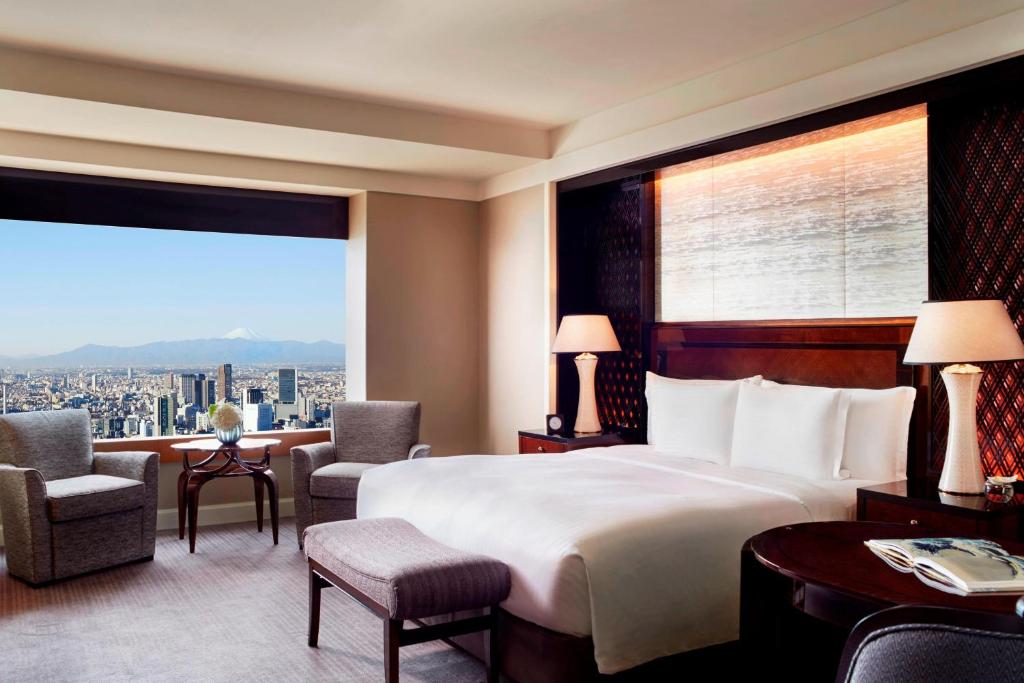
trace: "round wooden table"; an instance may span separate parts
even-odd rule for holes
[[[865,522],[822,522],[782,526],[752,537],[743,548],[741,562],[741,644],[748,655],[774,673],[796,680],[834,680],[845,640],[853,626],[863,618],[888,607],[907,604],[949,607],[1014,614],[1017,596],[957,596],[926,586],[913,574],[894,571],[864,545],[865,540],[938,537],[951,535],[915,525]],[[1012,554],[1024,555],[1024,544],[1001,540],[997,541]]]
[[[199,496],[202,486],[216,478],[248,476],[253,478],[258,531],[262,532],[264,516],[264,485],[269,495],[273,542],[278,545],[279,517],[279,496],[277,479],[270,467],[270,449],[282,443],[277,439],[244,438],[233,444],[225,444],[216,439],[204,439],[175,444],[171,447],[181,452],[183,469],[178,479],[178,504],[179,538],[184,539],[186,511],[187,511],[190,553],[195,553]],[[260,459],[246,459],[241,456],[245,451],[263,451]],[[203,457],[197,462],[192,462],[189,454],[193,452],[203,453]]]

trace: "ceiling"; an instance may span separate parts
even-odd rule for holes
[[[463,0],[0,0],[0,165],[194,182],[318,188],[326,192],[373,190],[465,198],[491,196],[679,148],[1024,51],[1024,0]]]
[[[99,60],[313,91],[347,98],[543,128],[555,127],[830,29],[894,5],[894,0],[715,0],[429,0],[289,0],[174,0],[0,0],[0,43]]]

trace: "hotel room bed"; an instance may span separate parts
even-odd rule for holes
[[[510,565],[514,583],[500,619],[503,673],[525,683],[594,679],[679,652],[689,653],[650,665],[692,674],[692,666],[703,662],[729,665],[719,654],[735,650],[708,646],[735,640],[738,632],[740,551],[747,538],[775,526],[806,521],[853,519],[856,489],[886,475],[886,481],[922,471],[926,461],[928,376],[901,363],[913,321],[895,320],[793,321],[724,323],[658,323],[651,327],[646,367],[665,378],[733,380],[755,377],[789,384],[870,389],[915,388],[910,426],[887,447],[869,446],[867,457],[887,465],[881,469],[857,469],[855,478],[800,476],[770,466],[754,469],[684,457],[696,442],[685,440],[662,453],[649,446],[622,446],[573,452],[561,455],[462,456],[392,464],[366,473],[359,487],[358,516],[402,516],[439,541],[499,558]],[[785,414],[746,431],[748,449],[775,458],[799,460],[801,450],[764,449],[756,431],[761,425],[790,426],[793,414]],[[847,422],[856,434],[891,434],[892,427],[878,431],[873,426],[883,417],[868,410]],[[709,432],[697,406],[679,406],[678,419],[693,422],[689,434]],[[666,426],[645,410],[649,430]],[[480,656],[482,641],[459,641]]]
[[[657,658],[737,639],[739,610],[739,550],[746,539],[766,529],[797,522],[852,519],[857,487],[874,483],[866,480],[813,481],[794,476],[726,466],[663,453],[648,446],[632,445],[577,451],[560,455],[462,456],[395,463],[364,473],[358,497],[358,517],[402,517],[442,543],[499,558],[512,568],[512,592],[502,607],[512,615],[555,632],[592,638],[597,669],[602,673],[615,673]]]

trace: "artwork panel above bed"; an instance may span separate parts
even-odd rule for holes
[[[666,168],[655,173],[655,293],[657,321],[805,319],[913,315],[920,301],[927,298],[927,114],[921,105]]]

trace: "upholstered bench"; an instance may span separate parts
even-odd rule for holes
[[[305,530],[303,546],[309,563],[309,646],[316,647],[318,643],[321,589],[333,585],[346,593],[384,620],[385,682],[398,682],[398,651],[400,647],[490,629],[487,681],[497,682],[500,665],[498,657],[496,607],[509,595],[511,574],[505,564],[491,558],[457,550],[432,540],[406,521],[395,518],[376,518],[339,521],[314,525]],[[489,608],[486,615],[406,629],[403,622]]]

